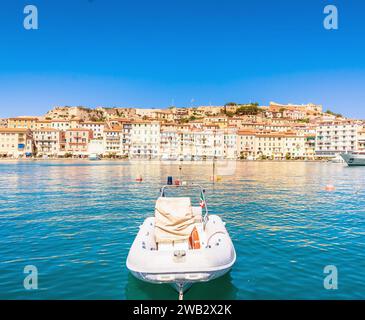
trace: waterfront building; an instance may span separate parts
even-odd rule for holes
[[[108,128],[108,126],[106,123],[102,122],[80,122],[78,126],[80,128],[91,130],[93,133],[93,138],[96,139],[103,139],[103,136],[104,130]]]
[[[247,130],[239,130],[237,133],[237,153],[239,158],[246,159],[254,159],[256,155],[255,146],[255,142],[256,134],[254,130],[249,130],[245,129]]]
[[[307,140],[307,137],[298,135],[294,132],[275,132],[265,131],[243,130],[238,131],[237,146],[238,156],[244,159],[254,159],[267,158],[275,160],[280,160],[285,158],[289,159],[293,158],[295,159],[312,157],[312,152],[310,150],[310,144]]]
[[[103,140],[99,138],[95,139],[96,138],[92,138],[91,140],[90,138],[87,148],[87,153],[89,156],[93,154],[100,155],[109,154],[111,154],[106,152],[105,144],[104,140]]]
[[[125,156],[129,156],[130,149],[131,143],[131,136],[132,126],[131,122],[127,121],[121,123],[122,131],[122,155]]]
[[[265,131],[282,132],[286,132],[291,130],[292,128],[290,124],[285,122],[283,123],[273,123],[272,121],[268,121],[266,122],[242,122],[239,127],[239,129],[244,130]]]
[[[228,159],[237,159],[238,155],[237,148],[238,137],[236,128],[230,127],[232,128],[225,129],[224,132],[223,158]]]
[[[112,127],[114,128],[104,130],[103,143],[103,154],[110,155],[120,156],[124,155],[123,146],[123,127]],[[99,152],[94,152],[97,153]]]
[[[36,128],[36,124],[38,120],[38,117],[16,117],[14,118],[9,118],[8,121],[8,128],[12,128],[25,129],[35,130]]]
[[[177,159],[183,155],[182,148],[183,150],[182,141],[183,134],[175,125],[162,125],[160,135],[160,152],[162,159]]]
[[[154,159],[158,158],[160,154],[160,122],[156,121],[135,121],[131,123],[130,136],[130,145],[129,154],[131,158],[135,158]]]
[[[305,158],[305,142],[306,140],[304,136],[299,136],[294,133],[288,132],[284,133],[274,132],[267,132],[261,133],[261,132],[256,135],[256,146],[255,144],[256,157],[267,158],[278,160],[286,158],[288,159],[295,158]]]
[[[310,134],[305,136],[305,158],[309,160],[314,160],[316,155],[315,154],[315,134]]]
[[[65,133],[65,139],[66,143],[65,150],[67,153],[71,153],[74,155],[83,156],[88,155],[88,145],[91,139],[93,139],[93,131],[89,129],[80,128],[76,128],[74,129],[68,129]]]
[[[224,130],[219,129],[219,125],[209,125],[202,128],[184,132],[183,141],[183,149],[184,157],[188,157],[190,156],[194,159],[199,159],[203,160],[212,159],[223,159],[224,155]]]
[[[38,129],[33,131],[33,136],[35,147],[35,152],[37,155],[58,156],[62,150],[62,142],[61,144],[62,138],[61,131],[51,128],[44,128]]]
[[[343,152],[347,152],[356,151],[358,146],[358,132],[363,128],[356,121],[350,120],[338,120],[334,121],[327,121],[321,122],[318,126],[316,130],[316,134],[315,149],[316,155],[322,157],[333,157]]]
[[[0,155],[3,156],[16,158],[21,157],[27,154],[33,154],[33,138],[30,130],[22,128],[0,128]]]
[[[361,152],[365,152],[365,127],[362,127],[358,132],[358,142],[357,151]]]

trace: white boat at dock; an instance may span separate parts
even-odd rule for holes
[[[101,160],[101,158],[98,154],[94,153],[93,153],[91,154],[90,154],[88,158],[90,161],[94,161]]]
[[[126,264],[128,268],[135,277],[143,281],[160,284],[168,283],[174,286],[179,293],[179,299],[183,299],[183,294],[193,283],[204,282],[220,277],[231,269],[236,259],[236,254],[233,244],[222,220],[218,215],[209,215],[205,199],[204,191],[201,186],[190,184],[186,185],[172,185],[164,186],[161,190],[161,194],[156,203],[154,216],[146,218],[139,231],[130,249]],[[200,190],[200,206],[192,206],[190,197],[165,197],[167,187],[176,188],[180,190],[184,188],[196,188]]]

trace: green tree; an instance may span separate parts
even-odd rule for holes
[[[333,112],[332,111],[328,109],[325,113],[332,115],[336,117],[342,117],[342,114],[337,113]]]
[[[252,104],[250,105],[244,105],[239,107],[236,111],[236,115],[256,115],[258,114],[260,110],[257,105]]]

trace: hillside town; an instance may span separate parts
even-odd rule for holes
[[[92,154],[105,158],[181,160],[237,159],[248,160],[306,160],[329,159],[343,152],[365,151],[365,121],[349,119],[328,110],[324,112],[321,105],[310,104],[302,105],[271,103],[267,106],[260,106],[256,103],[240,104],[231,102],[223,106],[205,106],[181,108],[171,107],[166,109],[116,108],[56,107],[43,116],[22,116],[5,119],[0,119],[0,158],[86,158]]]

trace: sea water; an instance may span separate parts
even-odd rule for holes
[[[140,225],[146,217],[153,215],[155,201],[159,195],[159,189],[169,176],[201,184],[206,190],[207,203],[210,213],[220,215],[226,223],[236,249],[237,261],[230,273],[219,279],[206,283],[195,284],[185,295],[184,299],[365,299],[365,167],[350,168],[340,164],[304,162],[238,162],[214,184],[211,180],[212,164],[184,162],[180,172],[178,162],[128,161],[69,161],[0,161],[0,299],[177,299],[177,293],[168,285],[148,284],[134,278],[128,271],[125,264],[128,251]],[[27,290],[24,286],[24,267],[35,266],[38,272],[38,290]],[[329,290],[324,287],[324,268],[330,264],[337,268],[337,289]],[[334,184],[335,190],[331,192],[324,190],[327,184]],[[144,182],[135,181],[140,174]]]

